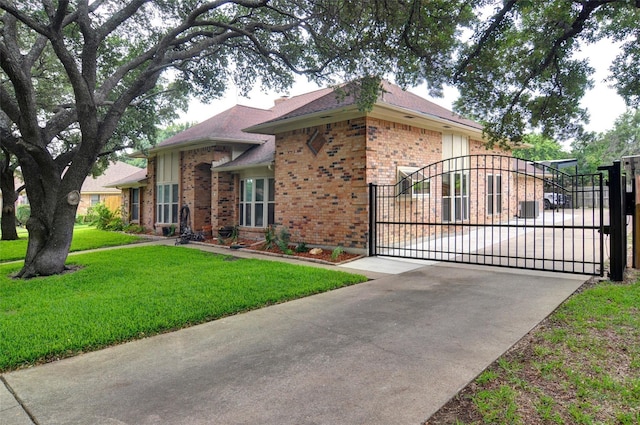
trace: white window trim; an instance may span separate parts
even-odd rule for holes
[[[414,198],[429,197],[431,194],[431,182],[429,178],[425,178],[423,172],[418,172],[422,168],[416,167],[397,166],[397,183],[409,178],[411,179],[411,191],[409,194],[406,187],[399,187],[399,195],[410,196]],[[428,183],[428,190],[425,192],[416,193],[416,186],[421,183]]]
[[[248,176],[240,179],[239,196],[239,222],[242,227],[261,229],[266,228],[275,223],[269,223],[269,205],[272,205],[275,210],[275,192],[272,197],[273,200],[269,200],[271,195],[269,181],[274,180],[275,181],[274,177],[260,176]],[[255,182],[258,180],[264,180],[264,188],[263,201],[256,201],[256,187]],[[243,198],[243,188],[246,192],[246,180],[253,180],[254,184],[252,189],[251,200],[245,201]],[[263,224],[260,226],[255,226],[256,218],[256,204],[263,204]],[[247,205],[251,205],[251,225],[247,225],[245,220],[246,208]],[[274,192],[275,190],[275,184],[274,185]]]
[[[131,221],[134,222],[139,222],[140,220],[140,202],[141,192],[142,192],[139,187],[135,187],[137,188],[131,188],[130,193],[130,213]],[[136,203],[134,200],[134,192],[135,192],[137,191],[138,199]],[[132,218],[133,216],[134,209],[136,210],[137,214],[137,218]]]
[[[485,200],[486,198],[485,206],[486,216],[498,215],[502,214],[502,198],[503,194],[502,191],[502,174],[497,174],[489,173],[486,175],[485,188]],[[492,180],[492,190],[491,195],[488,191],[488,180]],[[489,198],[490,194],[492,198],[490,206]],[[491,212],[489,212],[489,208],[491,205]],[[497,202],[499,198],[500,202]]]
[[[156,186],[156,224],[178,224],[179,218],[179,208],[176,208],[176,213],[174,218],[173,216],[173,206],[179,206],[179,198],[180,196],[178,183],[170,182],[159,182]],[[167,219],[161,211],[166,204],[169,207],[168,211],[170,220],[168,222]],[[164,202],[164,191],[168,186],[170,190],[169,202]],[[174,186],[177,186],[177,198],[172,200],[174,191],[173,190]],[[162,200],[159,194],[160,192],[159,187],[163,186],[163,193]],[[159,219],[162,218],[162,221]]]

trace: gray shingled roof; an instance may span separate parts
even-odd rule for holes
[[[331,91],[331,89],[322,89],[301,95],[282,99],[271,108],[266,110],[242,105],[237,105],[218,114],[163,141],[150,150],[197,142],[216,141],[247,143],[261,143],[272,138],[272,136],[262,134],[245,132],[243,129],[272,119],[289,112]]]
[[[432,117],[445,120],[480,130],[482,129],[482,125],[474,121],[465,118],[419,96],[404,90],[398,86],[383,80],[383,92],[377,101],[377,105],[387,105],[399,108],[428,117]],[[292,111],[256,125],[255,131],[260,131],[264,124],[290,120],[308,115],[348,108],[356,106],[357,101],[353,94],[353,90],[349,90],[349,83],[343,88],[347,96],[341,97],[331,89],[324,95],[312,101],[307,103]],[[245,131],[252,131],[251,126]]]
[[[237,105],[216,115],[167,139],[160,143],[153,149],[170,147],[182,144],[203,141],[233,141],[253,143],[259,143],[264,141],[267,136],[259,134],[252,134],[242,131],[243,128],[259,123],[272,117],[271,111],[239,105]]]
[[[127,187],[133,187],[147,184],[145,181],[147,178],[147,169],[140,169],[132,174],[120,179],[111,182],[106,185],[106,187],[120,188]]]
[[[331,88],[325,88],[308,93],[280,100],[269,110],[260,109],[239,105],[233,107],[162,142],[155,147],[151,151],[198,143],[214,142],[257,144],[239,157],[228,163],[216,167],[219,171],[226,170],[248,168],[259,165],[265,165],[273,162],[275,145],[273,136],[261,133],[262,125],[282,121],[300,119],[307,115],[344,108],[353,108],[356,104],[356,100],[352,94],[342,98]],[[425,117],[433,117],[481,130],[482,125],[462,117],[421,97],[403,90],[397,86],[385,81],[383,84],[384,92],[376,104],[400,108]]]
[[[110,185],[112,182],[117,180],[122,179],[135,173],[144,171],[146,174],[146,170],[134,166],[120,161],[118,161],[110,164],[103,174],[95,178],[91,176],[86,178],[82,186],[81,193],[119,193],[119,190]]]
[[[254,167],[257,166],[264,166],[272,164],[275,158],[275,141],[272,139],[261,145],[252,147],[234,160],[218,166],[214,168],[217,171],[229,171]]]

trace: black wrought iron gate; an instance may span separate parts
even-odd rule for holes
[[[608,201],[601,174],[578,175],[570,174],[548,166],[500,155],[473,155],[448,159],[413,170],[403,169],[398,182],[390,185],[370,185],[370,221],[369,254],[373,255],[498,266],[572,273],[602,275],[604,270],[605,230],[609,216],[605,211]]]

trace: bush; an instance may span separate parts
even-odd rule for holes
[[[265,245],[264,245],[266,249],[272,249],[276,243],[278,241],[277,240],[273,226],[268,226],[265,230],[264,232],[265,236]]]
[[[331,257],[332,260],[336,261],[343,252],[344,254],[344,250],[341,246],[337,246],[332,252]]]
[[[284,253],[287,253],[291,251],[289,247],[291,237],[287,227],[282,226],[279,232],[277,243],[278,248]]]
[[[137,234],[145,233],[145,228],[142,226],[138,224],[129,224],[125,226],[124,227],[124,231],[128,233],[132,233]]]
[[[17,207],[16,214],[16,218],[20,225],[25,225],[28,220],[30,217],[30,205],[20,205]]]
[[[309,248],[307,247],[305,242],[298,242],[298,243],[295,248],[295,252],[300,253],[308,252],[309,250]]]
[[[120,231],[124,229],[124,223],[119,212],[110,211],[103,203],[98,203],[88,209],[86,219],[90,224],[101,230]]]

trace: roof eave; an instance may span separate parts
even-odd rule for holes
[[[271,161],[252,164],[246,165],[226,166],[222,165],[212,168],[212,171],[219,172],[235,172],[252,169],[268,167],[274,165],[274,161],[272,159]]]
[[[258,124],[242,130],[248,133],[268,134],[272,135],[304,127],[310,127],[335,122],[335,117],[339,116],[341,120],[353,119],[365,115],[365,113],[359,110],[356,105],[348,105],[348,106],[330,109],[297,116],[285,119]]]
[[[378,101],[370,112],[364,112],[358,109],[357,104],[326,110],[275,121],[266,122],[249,127],[243,130],[249,133],[274,134],[304,127],[310,127],[335,122],[337,116],[341,121],[366,116],[380,119],[391,120],[400,123],[442,132],[458,131],[473,137],[482,138],[482,129],[451,120]]]
[[[470,136],[482,138],[482,129],[452,120],[402,107],[397,106],[382,102],[377,102],[375,107],[368,115],[374,118],[385,119],[393,118],[393,120],[400,123],[437,131],[445,133],[454,131],[458,131]]]
[[[182,151],[195,149],[203,147],[224,146],[250,146],[263,144],[266,141],[264,140],[229,138],[218,138],[214,139],[203,139],[181,142],[165,146],[156,146],[148,149],[146,153],[141,151],[136,151],[129,155],[130,157],[137,158],[144,158],[155,155],[162,152],[177,150]]]

